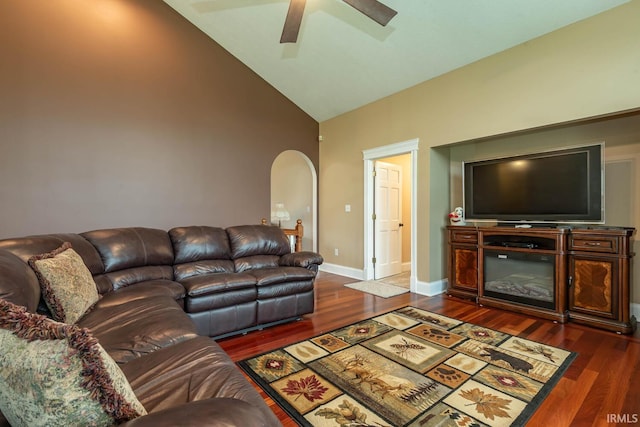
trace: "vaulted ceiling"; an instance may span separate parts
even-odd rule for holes
[[[468,64],[625,3],[630,0],[380,0],[398,12],[385,28],[381,26],[340,0],[308,0],[296,44],[283,44],[279,42],[290,0],[163,0],[319,122],[329,119]]]

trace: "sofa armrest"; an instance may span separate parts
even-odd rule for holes
[[[317,267],[323,263],[323,258],[321,255],[314,252],[306,251],[299,252],[289,253],[282,256],[279,261],[279,266],[291,266],[307,268],[312,270],[317,271]]]
[[[266,420],[263,413],[256,407],[244,401],[230,398],[212,398],[203,400],[194,401],[148,414],[120,425],[128,427],[145,427],[168,426],[200,427],[204,426],[229,427],[235,426],[242,427],[251,426],[262,427],[281,426],[274,415],[273,420]]]

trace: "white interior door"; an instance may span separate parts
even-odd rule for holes
[[[375,267],[375,279],[381,278],[401,273],[402,267],[402,168],[397,165],[380,161],[375,161],[375,201],[374,205],[375,225],[374,253],[376,258]]]

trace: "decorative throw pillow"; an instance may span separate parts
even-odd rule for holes
[[[67,323],[75,323],[99,298],[97,287],[90,272],[82,259],[71,247],[70,242],[65,242],[61,247],[49,253],[31,257],[28,262],[37,275],[42,291],[43,298],[55,320]]]
[[[86,328],[56,322],[42,315],[30,313],[24,308],[0,299],[0,410],[12,426],[107,426],[127,421],[147,413],[138,400],[121,370]]]

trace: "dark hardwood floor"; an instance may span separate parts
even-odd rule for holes
[[[235,362],[261,353],[335,329],[378,314],[409,305],[551,345],[580,353],[560,381],[529,421],[528,426],[607,426],[640,424],[640,332],[626,336],[571,323],[557,324],[550,321],[492,308],[481,307],[472,302],[446,296],[427,297],[409,293],[386,299],[346,288],[342,285],[356,281],[349,278],[320,272],[316,281],[316,311],[302,320],[235,337],[219,340],[220,344]],[[285,427],[298,425],[256,386]]]

